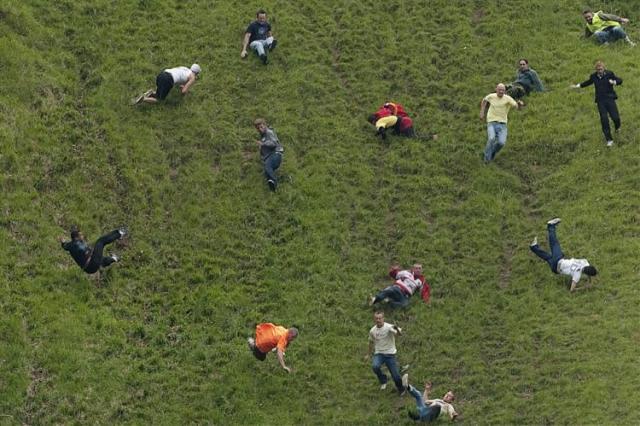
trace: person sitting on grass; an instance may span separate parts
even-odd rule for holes
[[[413,386],[409,384],[408,373],[402,377],[402,383],[405,389],[416,399],[417,413],[410,411],[409,415],[413,420],[427,422],[431,422],[436,420],[442,412],[446,413],[453,422],[459,416],[452,404],[455,400],[454,392],[450,390],[440,399],[429,399],[429,394],[432,388],[432,382],[426,382],[423,395]]]
[[[554,218],[547,222],[548,239],[551,251],[551,253],[546,252],[540,248],[536,236],[530,246],[530,250],[540,258],[547,262],[553,273],[571,276],[572,279],[570,289],[571,292],[575,291],[577,285],[583,273],[590,277],[597,275],[597,269],[593,266],[585,259],[565,258],[556,235],[556,226],[562,220],[559,218]]]
[[[399,265],[393,265],[389,272],[389,276],[395,280],[394,284],[385,288],[370,298],[369,305],[372,306],[379,302],[386,301],[394,308],[402,308],[408,306],[410,297],[419,290],[423,301],[428,304],[430,297],[430,285],[425,281],[421,264],[415,263],[410,270],[401,270]]]
[[[290,374],[293,370],[285,365],[284,358],[285,350],[288,346],[298,335],[298,329],[294,327],[287,329],[284,327],[276,325],[272,323],[261,323],[256,325],[255,338],[249,337],[247,341],[249,348],[257,359],[261,361],[265,360],[268,353],[276,348],[278,360],[282,368]]]
[[[99,238],[92,248],[86,241],[84,235],[80,232],[76,226],[72,226],[70,233],[71,241],[64,241],[62,237],[58,238],[63,249],[68,251],[77,264],[88,274],[92,274],[98,271],[102,267],[107,267],[120,260],[118,256],[114,254],[113,255],[104,257],[103,252],[105,246],[125,236],[127,232],[125,228],[117,229]]]
[[[529,63],[527,59],[523,58],[518,61],[518,68],[515,81],[511,84],[507,86],[507,94],[515,100],[520,99],[532,92],[544,92],[544,87],[536,71],[529,67]]]
[[[243,41],[243,45],[241,53],[241,58],[245,58],[247,55],[247,47],[251,47],[256,53],[265,66],[268,63],[267,50],[271,51],[275,49],[277,45],[277,40],[273,37],[270,24],[267,20],[267,12],[261,9],[256,13],[256,20],[250,23],[246,30]]]
[[[414,138],[418,137],[413,126],[413,122],[406,112],[401,104],[392,102],[386,102],[373,114],[369,115],[368,120],[376,129],[376,135],[379,135],[384,141],[386,138],[386,133],[387,129],[392,129],[393,134],[410,138]],[[427,137],[436,141],[437,135],[433,134]]]
[[[275,192],[278,184],[278,179],[276,173],[281,164],[284,150],[274,130],[268,127],[266,120],[262,118],[259,118],[254,121],[254,126],[259,133],[261,138],[255,142],[260,148],[260,154],[264,168],[264,174],[268,185],[271,191]]]
[[[150,90],[141,95],[135,100],[135,104],[146,103],[154,104],[165,99],[171,90],[175,85],[179,85],[182,95],[186,94],[195,82],[201,71],[201,67],[195,63],[189,68],[182,66],[165,69],[156,78],[156,91]]]
[[[615,15],[602,13],[604,11],[592,12],[590,8],[583,11],[583,17],[586,22],[585,33],[585,38],[590,38],[593,34],[598,42],[605,45],[609,43],[622,39],[626,41],[632,47],[636,45],[628,36],[621,25],[629,23],[629,19]]]

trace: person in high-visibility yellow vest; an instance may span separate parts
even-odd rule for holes
[[[626,24],[629,23],[629,19],[617,16],[617,15],[603,13],[603,11],[593,12],[589,9],[585,9],[583,12],[583,16],[586,22],[585,33],[585,37],[588,38],[594,35],[599,43],[606,44],[623,38],[630,46],[635,46],[622,27],[622,24]]]

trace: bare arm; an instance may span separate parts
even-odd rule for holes
[[[243,41],[243,45],[241,53],[241,57],[243,58],[246,57],[247,53],[247,49],[249,42],[249,41],[251,34],[247,32],[248,33],[245,33]]]
[[[483,120],[485,119],[485,113],[488,103],[484,98],[481,103],[480,112],[480,119]]]
[[[291,372],[291,368],[287,366],[286,365],[284,361],[284,353],[280,348],[279,350],[278,348],[277,353],[278,360],[283,369],[290,373]]]
[[[182,85],[181,88],[181,92],[182,94],[186,94],[189,90],[191,86],[195,83],[196,79],[196,74],[192,72],[191,72],[190,76],[186,84]]]

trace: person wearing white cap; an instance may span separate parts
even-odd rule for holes
[[[153,104],[165,99],[170,91],[175,85],[179,85],[182,94],[186,94],[195,82],[197,77],[201,73],[201,68],[198,64],[194,64],[189,68],[182,66],[166,69],[157,76],[156,81],[156,91],[150,90],[141,95],[135,100],[135,104],[139,104],[143,102]]]

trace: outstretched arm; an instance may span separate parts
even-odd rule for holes
[[[622,24],[626,24],[629,23],[629,19],[625,18],[612,14],[608,14],[600,13],[599,16],[602,19],[608,21],[614,21]]]
[[[481,103],[480,110],[480,119],[483,120],[485,119],[485,113],[488,103],[484,98]]]
[[[279,350],[278,348],[277,353],[278,360],[283,369],[290,373],[291,372],[291,368],[287,366],[286,365],[284,361],[284,353],[280,348]]]

